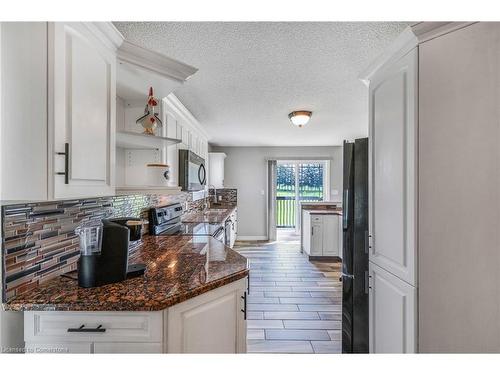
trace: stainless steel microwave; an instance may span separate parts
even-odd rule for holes
[[[179,184],[183,191],[195,191],[204,189],[206,182],[206,175],[205,160],[189,150],[179,150]]]

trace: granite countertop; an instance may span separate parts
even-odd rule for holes
[[[182,217],[182,223],[209,223],[214,224],[223,223],[232,213],[236,209],[236,205],[215,205],[209,209],[199,212],[194,212],[186,214]]]
[[[146,311],[161,310],[242,278],[248,275],[247,259],[210,236],[152,236],[146,235],[128,263],[144,263],[148,266],[144,275],[121,282],[94,288],[79,288],[76,280],[61,276],[49,281],[30,291],[23,294],[4,304],[6,310],[22,311],[26,310],[93,311]]]
[[[342,210],[340,210],[337,208],[329,208],[327,209],[304,209],[304,210],[306,213],[318,215],[318,214],[323,215],[337,215],[341,216],[342,214]]]

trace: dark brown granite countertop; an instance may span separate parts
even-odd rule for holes
[[[215,205],[209,209],[200,212],[196,212],[185,214],[182,218],[182,223],[223,223],[231,214],[237,207],[234,205]]]
[[[210,236],[153,236],[146,235],[128,263],[145,263],[147,267],[145,275],[121,282],[94,288],[79,288],[76,280],[64,277],[58,277],[43,284],[38,287],[15,298],[4,305],[5,310],[22,311],[26,310],[91,311],[144,311],[161,310],[242,278],[248,275],[247,259]]]

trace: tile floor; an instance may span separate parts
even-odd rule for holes
[[[279,233],[277,242],[237,242],[233,248],[249,259],[250,269],[250,295],[248,296],[247,349],[249,353],[341,353],[341,293],[342,287],[339,281],[341,262],[310,262],[305,255],[301,253],[298,237],[289,231]]]

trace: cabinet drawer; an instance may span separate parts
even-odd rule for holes
[[[314,222],[321,222],[323,221],[323,217],[319,215],[311,215],[311,221]]]
[[[162,312],[62,312],[30,311],[24,313],[25,329],[25,342],[48,341],[81,342],[115,342],[119,341],[134,342],[161,342],[163,337],[162,322]],[[86,329],[92,329],[101,326],[104,332],[68,332],[68,329],[77,329],[82,326]]]

